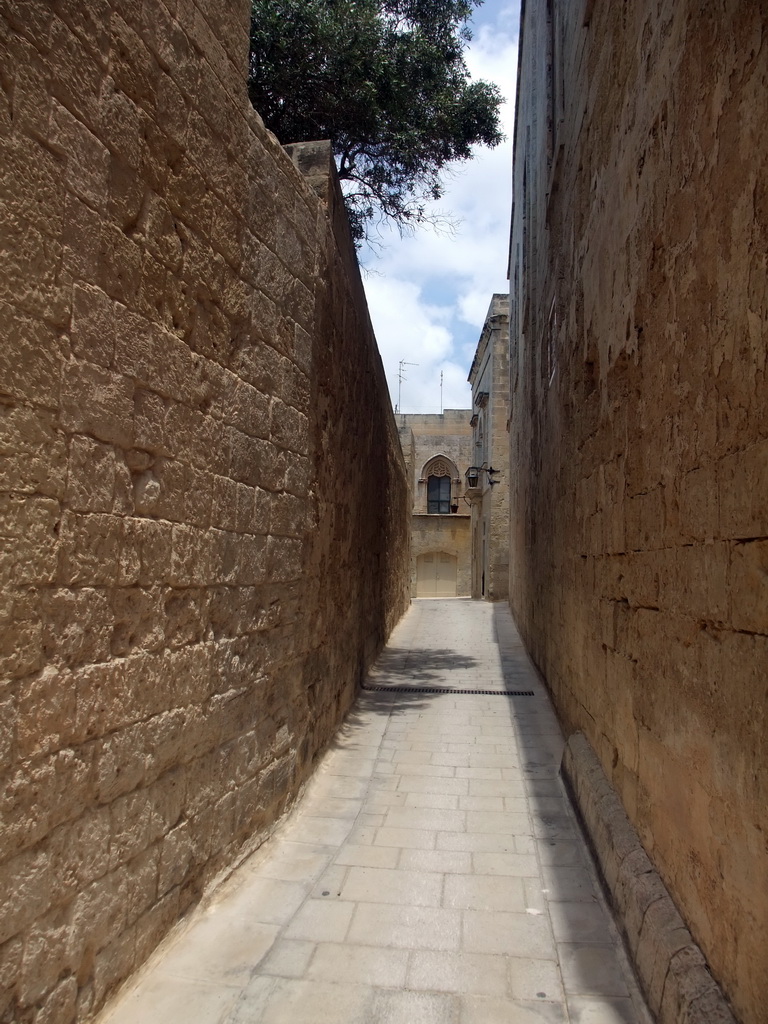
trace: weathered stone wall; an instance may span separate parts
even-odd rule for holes
[[[479,485],[472,497],[472,597],[492,600],[508,599],[509,557],[509,296],[496,294],[492,298],[468,378],[473,394],[473,461],[476,466],[495,469],[493,476],[481,472],[478,481]]]
[[[545,674],[567,729],[583,728],[621,795],[625,808],[742,1021],[764,1021],[768,997],[765,951],[768,947],[768,767],[765,741],[768,656],[768,394],[767,381],[768,138],[765,131],[768,66],[765,5],[755,2],[704,5],[680,0],[628,4],[525,0],[518,108],[512,248],[512,496],[511,600],[527,644]]]
[[[460,513],[447,515],[414,514],[411,518],[411,595],[416,596],[424,596],[418,593],[418,558],[425,554],[436,554],[443,552],[456,557],[456,597],[467,597],[471,595],[471,518],[468,512],[464,514]]]
[[[57,1024],[86,1019],[144,958],[203,889],[264,837],[295,794],[353,698],[358,681],[407,602],[409,498],[402,456],[327,147],[296,147],[292,153],[308,183],[249,108],[245,89],[249,5],[186,0],[101,0],[89,3],[0,0],[0,492],[0,757],[0,1021]]]
[[[429,460],[438,455],[446,455],[457,468],[458,477],[452,479],[452,500],[460,499],[465,489],[464,475],[473,458],[472,449],[471,410],[446,409],[442,414],[400,414],[396,418],[404,449],[410,445],[408,438],[412,433],[413,461],[410,467],[414,513],[427,513],[427,486],[423,471]]]
[[[444,552],[456,557],[456,596],[469,596],[471,592],[471,545],[470,506],[463,498],[466,488],[465,473],[472,460],[471,410],[446,409],[442,414],[399,414],[396,418],[412,493],[411,544],[411,594],[418,597],[418,567],[420,555]],[[447,515],[428,514],[427,480],[423,472],[430,460],[439,455],[447,456],[456,468],[457,475],[451,480],[451,501],[458,506],[458,512]]]

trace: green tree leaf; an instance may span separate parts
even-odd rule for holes
[[[370,232],[373,222],[388,217],[402,230],[430,219],[424,205],[442,195],[442,171],[453,162],[471,159],[473,145],[496,146],[503,138],[499,122],[500,91],[493,83],[471,80],[464,58],[472,10],[483,0],[252,0],[249,97],[267,125],[282,143],[330,139],[343,185],[353,235],[358,243]]]

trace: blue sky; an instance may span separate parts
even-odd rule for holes
[[[494,150],[479,148],[473,160],[457,165],[435,210],[457,224],[453,233],[437,232],[429,227],[421,227],[411,236],[401,239],[395,229],[382,231],[382,249],[361,252],[367,298],[393,401],[398,401],[398,363],[402,358],[415,365],[406,367],[407,380],[402,383],[401,412],[440,412],[440,372],[444,373],[443,408],[469,408],[471,396],[466,379],[492,293],[507,291],[506,269],[511,208],[512,144],[519,13],[519,0],[487,0],[476,10],[472,25],[473,35],[466,57],[472,77],[497,82],[506,101],[501,114],[506,141]]]

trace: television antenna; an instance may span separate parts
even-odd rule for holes
[[[417,366],[420,364],[413,363],[402,359],[399,361],[398,376],[398,401],[395,412],[399,412],[401,407],[401,390],[403,381],[407,381],[406,371],[405,371],[404,367],[409,366]]]

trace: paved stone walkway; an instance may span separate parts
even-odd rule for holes
[[[563,740],[546,695],[524,652],[506,606],[460,600],[416,600],[368,680],[368,686],[533,691],[532,697],[373,691],[363,693],[294,813],[265,845],[194,915],[180,934],[167,943],[103,1019],[111,1024],[512,1024],[646,1024],[649,1020],[600,895],[587,853],[557,775]]]

